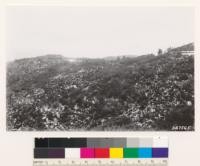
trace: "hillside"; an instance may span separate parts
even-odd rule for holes
[[[191,43],[187,46],[174,48],[179,51],[173,53],[166,53],[162,55],[156,56],[152,54],[135,57],[123,57],[110,60],[110,58],[106,59],[82,59],[72,62],[60,55],[49,55],[38,57],[18,60],[11,62],[7,65],[7,120],[8,130],[134,130],[173,130],[173,126],[189,126],[193,131],[194,123],[194,56],[180,56],[177,52],[184,49],[191,49]]]
[[[191,43],[184,45],[173,49],[171,50],[178,51],[194,51],[194,44],[192,43]]]

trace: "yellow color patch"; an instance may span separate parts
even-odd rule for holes
[[[110,158],[123,158],[123,148],[110,148]]]

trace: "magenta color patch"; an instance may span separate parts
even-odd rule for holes
[[[94,148],[81,148],[81,158],[94,158]]]

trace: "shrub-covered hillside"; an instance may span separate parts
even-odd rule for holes
[[[181,55],[181,46],[172,52],[165,52],[158,56],[152,54],[135,57],[121,57],[110,59],[77,59],[72,62],[71,60],[59,55],[48,55],[39,57],[16,60],[7,64],[7,122],[8,130],[174,130],[175,127],[180,126],[189,127],[188,130],[193,130],[194,124],[194,56],[185,56]],[[183,47],[191,48],[194,44],[190,44]]]

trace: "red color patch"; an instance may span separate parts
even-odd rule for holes
[[[95,148],[95,158],[109,158],[109,148]]]

